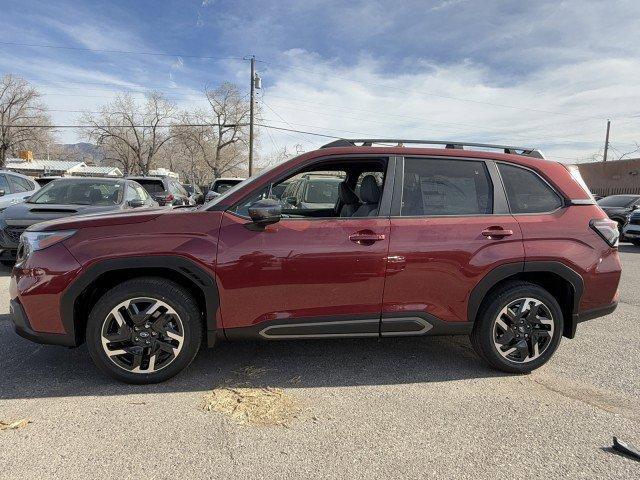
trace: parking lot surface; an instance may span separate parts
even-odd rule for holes
[[[576,339],[564,341],[548,365],[527,376],[510,376],[487,369],[474,354],[466,337],[447,337],[371,340],[259,343],[220,343],[216,348],[201,351],[191,368],[165,383],[149,387],[118,384],[96,371],[84,346],[76,349],[36,345],[15,335],[8,316],[9,269],[0,270],[0,421],[31,420],[24,428],[0,431],[0,478],[249,478],[544,478],[625,479],[640,478],[640,464],[608,450],[613,434],[640,446],[640,249],[624,243],[620,248],[624,266],[620,305],[614,314],[579,325]],[[221,385],[276,388],[296,405],[296,416],[282,425],[241,424],[230,413],[204,409],[210,390]]]

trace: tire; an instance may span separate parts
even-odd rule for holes
[[[135,384],[148,384],[162,382],[174,376],[190,364],[199,350],[203,336],[203,326],[200,311],[194,298],[187,290],[172,281],[158,277],[142,277],[123,282],[105,293],[97,302],[90,313],[86,329],[86,339],[90,355],[98,368],[107,374],[123,382]]]
[[[479,356],[495,369],[510,373],[528,373],[546,363],[558,347],[562,336],[563,328],[563,317],[561,308],[555,298],[546,290],[535,284],[527,282],[511,282],[490,293],[483,302],[470,337],[474,349]],[[535,317],[528,318],[533,308],[539,314]],[[526,305],[521,311],[522,304]]]

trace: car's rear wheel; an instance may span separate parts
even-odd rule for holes
[[[563,318],[561,309],[557,301],[549,292],[537,285],[526,282],[513,282],[506,285],[490,294],[483,304],[471,335],[472,344],[476,352],[493,367],[509,373],[527,373],[541,366],[548,361],[557,348],[561,339],[563,327]]]
[[[146,277],[126,281],[105,293],[98,301],[92,310],[88,320],[86,334],[89,351],[96,365],[106,373],[124,382],[142,384],[161,382],[175,375],[192,362],[199,348],[202,338],[202,324],[197,303],[187,290],[171,281],[156,277]]]

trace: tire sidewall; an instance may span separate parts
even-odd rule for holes
[[[202,334],[202,327],[195,302],[182,288],[172,282],[163,282],[151,281],[147,282],[150,288],[144,288],[144,283],[132,281],[122,284],[105,293],[96,304],[89,315],[86,332],[86,339],[90,355],[97,366],[104,372],[117,379],[128,383],[145,384],[161,382],[175,375],[189,365],[195,357],[201,344]],[[135,297],[145,297],[159,300],[168,304],[178,313],[184,330],[184,341],[182,349],[174,361],[162,369],[152,373],[132,373],[114,364],[108,357],[102,348],[101,335],[103,325],[108,315],[115,306],[124,301]]]
[[[498,295],[487,307],[484,311],[478,328],[481,328],[479,341],[483,343],[483,349],[486,355],[490,357],[488,360],[503,370],[515,373],[527,373],[545,364],[553,355],[560,343],[563,331],[563,316],[561,308],[555,298],[545,290],[535,285],[512,288]],[[534,298],[544,303],[553,316],[554,326],[554,333],[550,344],[538,358],[529,362],[520,363],[509,361],[498,352],[494,344],[494,321],[502,309],[511,302],[524,297]]]

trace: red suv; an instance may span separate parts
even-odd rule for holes
[[[11,283],[11,308],[17,333],[36,342],[72,346],[85,342],[98,368],[125,382],[148,383],[166,380],[190,364],[202,343],[212,346],[219,340],[258,338],[267,340],[469,334],[476,352],[493,367],[512,373],[528,372],[546,363],[563,337],[574,338],[577,323],[613,312],[617,304],[621,266],[617,250],[618,228],[596,204],[578,174],[562,164],[543,159],[538,151],[515,147],[392,140],[341,140],[293,159],[246,180],[202,207],[67,218],[36,224],[23,234]],[[281,183],[294,181],[310,173],[340,179],[339,188],[326,181],[327,192],[314,192],[326,202],[295,209],[274,194]]]

